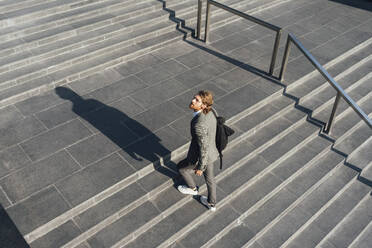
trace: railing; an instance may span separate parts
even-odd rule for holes
[[[296,38],[293,34],[289,33],[287,40],[280,73],[278,80],[283,81],[285,71],[287,66],[291,43],[293,43],[305,56],[337,92],[337,93],[330,117],[324,128],[323,132],[329,135],[332,125],[336,112],[339,101],[341,97],[345,100],[367,125],[372,129],[372,121],[356,103],[347,94],[341,87],[313,56]],[[282,30],[281,28],[234,9],[212,0],[207,0],[205,28],[204,41],[208,43],[210,19],[210,4],[251,21],[277,32],[269,72],[272,77],[274,69]],[[200,40],[202,7],[202,0],[198,0],[197,33],[197,38]]]
[[[285,71],[287,66],[291,43],[295,45],[314,66],[320,73],[330,84],[337,92],[335,100],[330,117],[323,131],[328,134],[330,133],[332,125],[335,115],[339,101],[341,97],[345,100],[367,125],[372,129],[372,122],[370,118],[364,112],[355,102],[354,100],[350,98],[347,94],[341,87],[323,67],[313,56],[296,38],[293,34],[289,33],[287,40],[281,69],[279,77],[279,81],[283,81]]]
[[[225,10],[236,15],[272,30],[276,32],[276,36],[270,65],[269,74],[272,75],[274,71],[279,45],[282,30],[281,28],[266,22],[254,17],[247,14],[231,8],[227,6],[212,0],[206,0],[207,4],[206,9],[206,17],[205,26],[204,41],[208,43],[210,19],[211,15],[210,10],[211,5]],[[198,0],[198,4],[197,25],[197,38],[200,39],[201,27],[202,4],[202,0]]]

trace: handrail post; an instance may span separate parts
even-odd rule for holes
[[[272,57],[271,63],[269,71],[269,73],[272,77],[273,76],[274,68],[275,68],[275,64],[279,47],[279,46],[281,35],[282,30],[280,28],[277,32],[277,33],[274,45]]]
[[[335,99],[332,111],[328,122],[327,123],[325,128],[324,131],[327,134],[329,134],[331,129],[332,125],[336,112],[337,108],[341,95],[339,92],[338,92]]]
[[[200,39],[201,28],[201,24],[202,10],[202,0],[198,0],[198,5],[197,20],[197,39]]]
[[[207,0],[206,13],[205,27],[204,42],[208,43],[209,39],[209,33],[210,17],[210,4],[208,0]]]
[[[288,59],[290,50],[290,47],[291,43],[290,45],[291,39],[289,35],[288,36],[287,38],[285,50],[282,62],[282,65],[279,77],[279,80],[282,82],[284,78],[284,74],[288,63]]]

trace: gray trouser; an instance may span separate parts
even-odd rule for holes
[[[211,204],[216,204],[216,185],[214,175],[214,173],[213,168],[214,170],[213,163],[208,165],[206,169],[203,173],[207,187],[208,193],[208,202]],[[196,185],[192,176],[192,174],[195,174],[196,164],[194,164],[190,163],[186,158],[178,163],[178,166],[179,172],[182,176],[186,183],[189,188],[194,188],[197,186]]]

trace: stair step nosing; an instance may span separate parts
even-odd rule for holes
[[[326,149],[332,146],[330,145],[321,152],[314,158],[307,163],[311,164],[316,163],[317,159],[315,159],[322,156],[327,152]],[[296,176],[302,173],[307,167],[305,164],[304,166],[290,177],[291,179],[294,174]],[[232,227],[238,224],[235,221],[238,221],[239,221],[247,216],[248,213],[244,213],[239,219],[240,220],[236,220],[233,222],[235,223],[231,223],[231,227]],[[270,227],[266,227],[269,228],[273,225],[278,221],[280,220],[281,216],[290,211],[293,207],[291,208],[286,210],[285,213],[282,213],[276,218],[280,217],[275,223],[273,222]],[[275,163],[279,162],[277,163],[283,162],[283,160],[282,157],[288,157],[288,155],[286,154],[284,154],[280,159],[274,162]],[[300,198],[302,199],[301,202],[309,193],[304,193]],[[260,234],[256,234],[254,240],[251,242],[254,242],[259,235]],[[303,118],[298,121],[299,122],[303,122],[304,119],[307,119],[305,118]],[[330,176],[333,174],[329,172],[328,171],[327,175]],[[323,183],[328,177],[324,179],[321,179]],[[310,137],[316,133],[315,131],[313,134],[309,135],[309,137]],[[291,182],[289,180],[283,187],[289,183]],[[208,245],[202,246],[203,247],[209,247],[209,242]],[[338,115],[338,119],[339,119],[343,116]],[[331,171],[337,167],[339,166],[335,166]],[[277,186],[277,188],[278,188],[282,186]],[[290,179],[288,178],[285,182]],[[251,153],[255,153],[255,151],[254,151]],[[212,242],[215,243],[213,242],[218,241],[216,240]],[[178,237],[180,237],[178,233]],[[298,144],[296,147],[299,146]],[[293,147],[291,150],[294,149]],[[342,164],[343,162],[339,163]],[[343,111],[346,112],[346,111],[347,110]],[[314,185],[315,189],[316,187]],[[313,187],[311,188],[312,190],[313,188]],[[307,194],[306,195],[306,196],[303,195]],[[264,198],[262,199],[267,199],[265,198]],[[296,202],[298,202],[297,199]],[[257,180],[260,178],[256,179]],[[226,231],[225,228],[224,230]],[[324,177],[326,177],[325,175]],[[320,185],[319,183],[318,185]],[[270,166],[271,168],[271,165]],[[266,200],[265,201],[266,203]]]
[[[324,237],[323,238],[317,245],[316,247],[318,248],[322,246],[322,245],[327,239],[328,238],[338,230],[336,229],[343,225],[347,222],[354,212],[355,211],[357,210],[359,206],[363,204],[365,200],[370,198],[370,196],[368,192],[350,211],[347,215],[343,217],[337,225]]]
[[[111,51],[125,48],[140,43],[149,39],[155,38],[159,36],[174,32],[174,30],[170,30],[174,24],[170,22],[170,24],[160,29],[150,32],[144,33],[132,38],[98,49],[99,53],[95,52],[93,54],[89,52],[76,58],[72,58],[49,67],[45,69],[25,74],[1,83],[0,86],[4,84],[8,85],[0,90],[4,90],[18,85],[24,84],[38,77],[42,72],[41,76],[45,76],[51,73],[61,70],[65,69],[77,62],[81,62],[83,60],[93,60],[98,57],[106,55],[104,51],[109,50],[112,54],[113,52]],[[72,53],[79,49],[83,49],[86,47],[77,47],[77,49],[56,55],[61,56],[68,53]],[[106,42],[107,38],[90,45],[94,47],[97,43]],[[109,38],[111,39],[117,38],[120,34],[118,34]],[[42,60],[41,62],[44,60],[52,59],[54,57],[49,57]],[[167,21],[162,21],[156,24],[165,23]],[[38,75],[35,77],[29,77],[34,74]],[[27,64],[24,66],[28,66],[31,64]],[[8,71],[4,73],[8,73],[12,71]],[[32,56],[31,60],[35,59]],[[74,44],[70,46],[77,46]],[[43,56],[43,54],[38,56]],[[62,49],[66,49],[65,47]],[[55,69],[58,68],[58,70]]]
[[[355,183],[358,176],[354,176],[351,180],[342,187],[342,189],[337,192],[331,199],[327,201],[327,203],[322,206],[315,214],[311,216],[312,217],[305,222],[296,232],[291,235],[287,241],[280,246],[281,247],[283,248],[291,242],[304,230],[310,225],[312,224],[314,220],[318,218],[321,214],[343,194],[353,183]],[[340,162],[341,166],[343,165],[343,162]]]
[[[274,167],[282,161],[278,160],[273,163],[267,168],[262,171],[241,186],[231,194],[220,201],[219,202],[219,207],[223,207],[230,199],[235,197],[237,191],[242,191],[251,185],[257,180],[265,175],[265,174],[270,172]],[[195,220],[190,223],[184,227],[161,244],[157,247],[165,247],[169,245],[176,240],[173,239],[179,238],[188,233],[186,230],[202,222],[209,216],[209,212],[205,212]],[[250,154],[244,157],[225,170],[222,176],[222,173],[216,176],[216,180],[217,182],[223,179],[241,167],[246,162],[255,156],[249,155],[257,152],[253,151]],[[283,155],[283,157],[287,157],[295,152],[298,148],[298,146],[301,146],[308,142],[308,139],[313,139],[312,134],[306,139],[299,144],[292,148],[288,152]],[[187,198],[182,198],[188,200],[182,205],[178,203],[170,208],[172,213],[182,207],[193,199],[191,196]],[[121,243],[121,240],[113,246],[115,247],[120,247],[128,243],[125,242]],[[204,183],[199,190],[201,193],[206,191],[206,186]],[[153,227],[147,227],[146,231]]]
[[[285,247],[301,233],[306,227],[312,223],[312,221],[316,219],[332,202],[330,202],[332,199],[336,199],[337,198],[336,196],[338,195],[335,195],[330,201],[320,209],[319,209],[317,213],[312,216],[304,225],[293,234],[291,236],[281,247]],[[356,181],[353,179],[357,179],[359,175],[358,175],[354,177],[353,178],[349,183],[350,184],[354,181]],[[348,135],[348,133],[346,133],[342,136],[347,137]],[[362,122],[359,122],[359,123],[354,126],[358,126]],[[336,194],[341,194],[343,192],[339,192]],[[320,211],[322,212],[319,212]]]
[[[360,67],[369,62],[372,61],[372,54],[359,61],[355,64],[351,66],[346,70],[340,73],[336,76],[334,78],[335,81],[337,81],[347,76],[357,70],[361,68]],[[320,86],[316,88],[312,91],[314,94],[319,93],[325,89],[329,87],[332,87],[330,83],[327,82],[329,81],[324,81],[324,83]],[[363,80],[368,80],[372,75],[369,75],[370,73],[366,75]],[[303,96],[300,100],[301,101],[299,102],[308,100],[308,97],[306,100]],[[303,86],[304,84],[300,85],[296,85],[295,88]],[[336,92],[335,95],[337,94]]]
[[[28,243],[32,242],[53,230],[59,226],[65,223],[69,220],[75,217],[111,196],[133,183],[133,179],[137,180],[142,178],[154,171],[156,171],[154,167],[159,166],[154,163],[151,163],[131,176],[126,178],[115,184],[106,189],[69,210],[48,222],[41,226],[35,229],[31,232],[23,236]],[[178,152],[175,156],[172,151],[170,155],[169,153],[164,159],[167,160],[167,157],[175,159],[184,155],[182,152]],[[127,206],[124,208],[117,212],[120,213],[127,208],[131,208],[133,206]],[[162,185],[163,187],[171,183],[168,181],[164,183]],[[149,197],[148,193],[143,196],[144,200]],[[179,149],[186,149],[187,143]],[[139,198],[137,203],[141,201]]]
[[[24,100],[30,97],[52,89],[56,87],[64,85],[73,81],[81,79],[89,76],[95,73],[102,68],[107,69],[118,65],[119,64],[130,60],[145,54],[150,51],[154,51],[159,49],[163,46],[168,44],[178,39],[184,35],[181,33],[175,31],[164,34],[175,36],[161,42],[136,51],[116,58],[112,60],[106,61],[106,62],[75,73],[71,74],[67,77],[59,78],[47,84],[28,90],[30,91],[20,93],[16,95],[0,100],[0,109],[16,102]],[[120,48],[110,52],[113,54],[123,48]],[[95,61],[99,55],[90,61]],[[71,68],[71,66],[63,69],[64,70]],[[31,79],[36,81],[37,78]],[[154,38],[161,37],[159,36],[153,37]],[[43,76],[49,76],[48,75]]]
[[[70,38],[77,36],[78,34],[82,34],[87,32],[96,30],[112,24],[119,24],[124,21],[138,16],[134,14],[144,14],[149,13],[146,11],[151,11],[155,10],[159,8],[158,6],[151,6],[144,9],[135,10],[134,13],[126,13],[121,16],[117,16],[99,21],[76,28],[65,31],[60,32],[56,34],[45,37],[32,41],[6,48],[3,49],[9,52],[17,53],[27,51],[33,48],[37,48],[43,45],[46,45],[50,43],[59,41],[60,40],[55,38],[63,37],[61,38],[65,39]],[[17,37],[16,40],[22,40],[26,37]],[[74,25],[74,23],[68,23],[62,25]],[[128,17],[122,20],[118,17]],[[52,29],[48,29],[40,31],[43,32],[47,31]],[[85,19],[81,20],[75,20],[78,22],[84,21]],[[27,35],[33,35],[37,33],[37,32],[33,33]],[[51,28],[58,28],[58,26],[54,26]],[[9,40],[5,42],[8,43],[13,40]],[[93,18],[90,15],[87,19]]]
[[[73,15],[63,16],[57,20],[45,23],[39,24],[37,26],[27,27],[17,31],[9,32],[0,36],[3,41],[7,41],[11,39],[22,37],[20,34],[26,34],[28,35],[40,32],[40,30],[47,30],[48,28],[44,29],[39,28],[46,25],[51,27],[50,28],[55,27],[55,25],[68,24],[71,22],[80,21],[84,20],[84,18],[88,19],[97,14],[106,14],[111,12],[112,8],[119,7],[122,5],[128,6],[124,4],[127,3],[122,1],[115,4],[113,4],[103,7],[97,9],[89,10],[85,12]],[[89,6],[95,5],[104,2],[103,0],[99,2],[95,1],[94,3],[89,5]],[[75,11],[79,8],[74,8],[69,11]],[[133,1],[134,3],[138,4],[143,2],[137,2]],[[88,6],[88,5],[85,5],[80,8],[84,8]],[[56,16],[60,15],[62,13],[57,13]],[[41,18],[47,18],[46,16]],[[144,2],[146,0],[141,0]],[[30,31],[35,29],[35,31]],[[128,15],[129,17],[129,12]]]
[[[254,184],[254,182],[258,180],[268,173],[270,173],[282,160],[276,161],[259,173],[237,189],[231,194],[219,202],[219,207],[223,207],[226,204],[232,199],[236,197],[245,190],[245,189]],[[178,241],[176,240],[180,238],[187,234],[191,230],[187,231],[187,230],[203,222],[210,214],[207,211],[194,221],[189,224],[182,229],[171,237],[169,238],[157,247],[166,247],[172,243]],[[292,155],[295,151],[299,149],[297,146],[301,146],[302,147],[315,138],[312,134],[309,137],[293,148],[290,151],[283,155],[285,157]],[[242,220],[248,213],[244,213],[237,219]],[[262,200],[266,200],[270,199],[265,197],[259,201],[260,205],[264,204]],[[257,202],[254,206],[258,208]],[[251,209],[247,211],[255,211]]]
[[[239,217],[231,223],[229,229],[225,229],[218,234],[219,238],[215,240],[212,240],[206,244],[202,246],[203,248],[212,245],[231,230],[235,226],[244,221],[244,219],[258,209],[269,200],[277,193],[281,190],[285,188],[295,178],[301,174],[315,164],[316,164],[316,160],[326,155],[327,151],[323,150],[314,158],[308,162],[291,176],[284,181],[279,185],[272,191],[258,202],[246,211]],[[281,219],[290,211],[297,206],[297,204],[303,200],[309,195],[325,181],[331,176],[341,163],[339,163],[318,181],[307,190],[292,203],[283,211],[276,217],[267,224],[250,240],[242,247],[246,247],[254,242],[259,238],[269,229],[277,223]],[[326,149],[332,146],[330,145]]]
[[[270,192],[261,199],[238,217],[238,218],[234,220],[217,234],[216,236],[200,247],[204,248],[209,247],[217,242],[221,238],[226,234],[233,228],[243,221],[247,216],[255,211],[263,205],[277,193],[281,190],[285,188],[288,184],[292,182],[292,180],[314,165],[317,161],[319,159],[327,154],[327,149],[332,146],[330,144],[313,158],[310,160],[298,170],[294,173],[288,178],[279,185],[275,187],[275,189]]]
[[[84,2],[84,0],[80,0],[76,3],[70,2],[70,3],[59,5],[46,9],[41,9],[37,11],[26,13],[22,15],[8,18],[2,21],[0,21],[0,27],[5,28],[14,26],[14,24],[20,24],[26,22],[31,18],[42,18],[60,14],[67,11],[72,10],[74,10],[86,7],[88,5],[83,5],[79,7],[73,7],[80,2]],[[98,3],[105,1],[103,0],[99,0],[89,4],[91,6]],[[39,5],[34,5],[35,6],[30,7],[35,7]],[[124,3],[126,2],[122,3],[120,4],[126,4]],[[57,2],[59,1],[55,1],[53,2]],[[18,11],[20,10],[15,10]],[[12,12],[7,12],[10,13]]]
[[[354,53],[372,44],[372,38],[369,38],[369,39],[354,47],[322,66],[326,70],[334,66],[338,63],[342,61],[342,60],[352,56]],[[305,82],[318,74],[319,72],[318,70],[314,69],[313,71],[305,75],[299,79],[287,86],[288,89],[294,88],[297,85],[305,83]]]
[[[11,68],[16,67],[18,63],[22,66],[27,66],[37,58],[40,57],[45,59],[50,58],[49,56],[45,57],[47,55],[45,54],[46,53],[31,57],[26,59],[26,65],[24,61],[24,60],[12,62],[12,63],[1,66],[0,65],[0,69],[3,67],[7,67],[0,73],[11,71]],[[87,26],[83,26],[85,27],[78,28],[71,31],[65,31],[67,32],[71,32],[72,37],[67,37],[69,38],[74,37],[77,35],[79,35],[78,30],[87,28]],[[97,35],[87,40],[84,40],[78,43],[82,45],[83,47],[85,43],[90,44],[89,41],[97,39]],[[160,19],[167,15],[167,13],[163,13],[165,14],[157,18],[159,19],[159,23],[164,22],[170,20],[164,19],[163,21]],[[74,44],[59,48],[60,50],[65,49],[69,47],[73,47],[78,45],[75,42]],[[127,29],[127,27],[123,27],[122,29],[113,31],[109,33],[116,33]],[[34,48],[39,48],[38,44],[43,40],[39,40],[34,42],[37,45],[33,47]],[[54,36],[63,35],[63,39],[67,39],[66,35],[63,33],[59,33]],[[17,52],[21,52],[25,51],[29,49],[27,46],[26,48],[18,50]],[[129,26],[134,29],[136,25],[140,26],[144,24],[143,23],[139,23],[139,24]],[[104,34],[99,36],[104,38],[102,39],[105,40],[108,34]],[[114,24],[120,24],[121,20],[120,22],[114,22],[109,24],[109,25]],[[121,34],[117,34],[117,35],[110,36],[110,38],[116,37],[116,36]],[[51,39],[51,37],[46,37],[45,40]],[[73,50],[69,50],[69,52],[74,51],[76,50],[74,48]],[[44,43],[41,45],[46,45],[50,43]],[[147,22],[154,20],[152,18],[151,20],[147,20]],[[87,31],[93,31],[96,29],[92,29]],[[57,41],[52,41],[54,42],[58,42],[61,40],[55,40]],[[51,51],[50,53],[55,53],[55,51]],[[101,22],[107,22],[107,20],[105,20]],[[98,23],[95,23],[91,25],[95,25]],[[99,26],[101,27],[97,27],[98,29],[103,27]],[[82,47],[77,47],[77,49],[81,48]],[[103,40],[101,40],[98,40],[99,42]],[[30,42],[29,44],[31,46],[32,46]],[[130,29],[128,28],[128,30],[132,30]],[[172,26],[172,24],[169,25]]]
[[[372,222],[370,222],[362,231],[354,240],[348,247],[351,248],[358,248],[357,245],[358,245],[358,241],[364,236],[369,233],[372,228]]]
[[[278,216],[268,225],[258,233],[257,233],[253,239],[246,243],[243,247],[246,248],[248,247],[260,238],[267,231],[283,218],[287,213],[293,209],[298,206],[298,204],[314,191],[317,188],[329,178],[333,175],[336,170],[343,166],[343,161],[342,161],[328,173],[320,180],[307,191],[298,199],[294,202],[284,211]],[[327,208],[346,191],[351,184],[355,182],[354,180],[358,177],[356,176],[355,176],[348,182],[343,186],[341,190],[340,190],[315,214],[307,221],[314,220],[313,218],[318,216]],[[308,222],[307,222],[297,231],[301,230],[302,227],[307,228],[305,227]],[[286,244],[284,244],[280,247],[286,247]]]

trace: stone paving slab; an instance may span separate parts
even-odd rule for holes
[[[60,247],[73,238],[80,234],[81,232],[74,222],[70,221],[68,221],[56,229],[39,239],[38,239],[31,243],[31,247],[49,248],[52,247]]]
[[[0,203],[4,209],[5,208],[6,208],[11,205],[11,203],[8,198],[4,191],[3,191],[1,187],[0,188]]]
[[[180,244],[181,244],[185,247],[201,247],[204,243],[213,238],[214,238],[214,234],[220,231],[228,224],[232,221],[239,217],[239,213],[238,213],[230,206],[226,206],[219,210],[213,218],[207,220],[199,226],[199,228],[189,233],[187,237],[181,240]],[[206,231],[200,231],[204,229]]]
[[[139,227],[156,216],[160,213],[153,204],[147,202],[137,208],[131,213],[120,219],[113,224],[98,233],[93,237],[88,240],[89,245],[92,247],[109,247],[113,245],[117,242],[120,241],[120,237],[124,236],[129,233],[134,229]]]
[[[269,232],[268,232],[263,236],[256,240],[261,246],[267,248],[276,246],[285,242],[291,235],[293,233],[305,223],[311,216],[310,214],[299,208],[295,208],[286,214],[286,218],[282,219],[271,228]]]
[[[132,167],[117,154],[112,155],[107,157],[77,172],[57,183],[56,186],[67,201],[74,206],[86,200],[119,181],[133,174],[134,170]],[[82,190],[75,190],[80,189]]]
[[[1,178],[7,175],[11,172],[26,165],[30,163],[31,161],[29,158],[20,146],[16,145],[11,147],[10,147],[1,151],[0,154],[0,162],[1,160],[0,169],[0,178]]]
[[[37,227],[58,216],[71,208],[54,186],[50,186],[35,194],[23,201],[8,208],[7,207],[7,212],[21,233],[24,235],[35,229]],[[26,216],[24,213],[25,209],[28,209],[28,213]]]
[[[21,143],[20,145],[31,159],[31,160],[35,161],[47,156],[74,143],[83,138],[90,136],[91,132],[78,120],[74,120],[50,130]]]
[[[86,211],[79,215],[75,218],[81,230],[85,231],[92,227],[104,219],[115,213],[122,208],[122,207],[130,202],[137,200],[141,195],[145,193],[145,190],[141,188],[141,187],[138,183],[134,183],[123,190],[117,193],[103,201],[93,208]]]
[[[371,220],[371,209],[368,205],[372,202],[368,194],[361,202],[357,209],[353,209],[351,213],[343,219],[342,225],[338,225],[335,231],[326,237],[327,240],[336,246],[349,246],[350,244],[370,222]]]
[[[80,167],[65,150],[61,151],[45,159],[32,164],[25,167],[0,180],[0,184],[9,197],[13,202],[17,202],[22,199],[50,185],[66,176],[71,174],[80,169]],[[15,184],[15,182],[22,181],[22,186]]]

